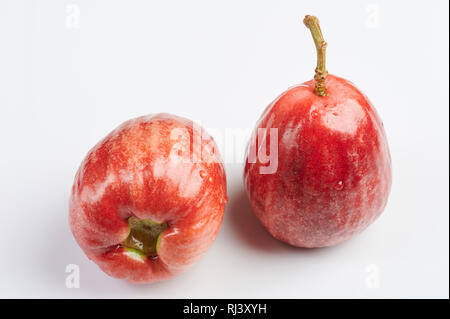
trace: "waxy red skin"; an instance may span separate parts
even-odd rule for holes
[[[149,283],[169,278],[183,271],[195,262],[207,251],[219,232],[227,199],[225,172],[214,141],[206,132],[189,120],[168,114],[160,114],[141,117],[123,123],[88,152],[76,175],[70,200],[70,213],[69,220],[72,232],[77,242],[89,258],[99,265],[102,270],[111,276],[136,283]],[[162,223],[167,222],[170,226],[161,235],[157,250],[158,256],[154,258],[147,257],[141,258],[120,245],[128,237],[129,229],[127,220],[130,216]],[[194,138],[201,143],[201,148],[195,146]],[[180,127],[186,134],[175,134]],[[193,153],[197,156],[196,160],[192,160]]]
[[[276,238],[295,246],[312,248],[336,245],[349,239],[369,226],[382,212],[387,202],[391,184],[391,158],[382,122],[366,96],[347,80],[329,74],[326,80],[327,96],[323,97],[314,94],[314,80],[292,88],[285,92],[267,107],[255,128],[278,128],[278,168],[274,174],[260,174],[260,167],[269,165],[261,163],[258,158],[256,163],[249,163],[248,158],[249,150],[259,144],[256,139],[250,140],[244,174],[244,184],[253,211],[270,233]],[[269,154],[270,129],[265,131],[267,154]]]

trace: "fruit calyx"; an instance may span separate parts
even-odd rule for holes
[[[168,223],[162,223],[160,224],[150,220],[141,220],[133,216],[128,218],[129,229],[130,229],[128,237],[123,241],[121,245],[128,248],[132,249],[137,252],[148,257],[157,257],[157,248],[159,241],[161,233],[169,227]]]
[[[306,15],[303,21],[306,26],[310,29],[316,47],[317,53],[317,66],[315,70],[315,74],[314,78],[315,82],[315,93],[319,96],[326,96],[327,94],[325,91],[325,81],[328,74],[326,67],[326,50],[327,44],[324,40],[321,30],[320,26],[319,21],[315,16]]]

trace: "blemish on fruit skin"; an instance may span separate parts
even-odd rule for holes
[[[338,181],[335,185],[335,187],[334,185],[335,190],[339,191],[343,189],[344,187],[343,181]]]
[[[200,177],[204,179],[207,175],[207,173],[205,171],[201,170],[199,174],[200,174]]]
[[[93,186],[85,186],[82,188],[81,197],[83,201],[87,202],[94,203],[102,199],[103,196],[108,187],[116,181],[116,176],[113,174],[108,174],[105,180],[104,181],[95,183]]]
[[[314,111],[311,112],[311,116],[313,119],[318,117],[319,113],[318,112],[314,110]]]

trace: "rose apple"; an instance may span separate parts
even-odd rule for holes
[[[225,172],[214,141],[202,128],[187,119],[167,114],[160,114],[141,117],[123,123],[89,151],[76,174],[70,201],[70,226],[75,239],[88,257],[110,276],[137,283],[148,283],[165,279],[178,274],[196,261],[207,251],[219,232],[227,199]]]
[[[345,241],[366,228],[381,214],[387,202],[391,184],[391,159],[382,122],[366,96],[347,80],[327,74],[325,67],[325,45],[317,18],[308,15],[304,21],[311,31],[318,51],[318,62],[315,79],[289,89],[268,106],[259,120],[256,129],[266,129],[259,135],[255,132],[254,137],[249,144],[244,174],[244,183],[253,211],[270,233],[276,238],[295,246],[306,247],[319,247],[335,245]],[[265,164],[258,156],[255,161],[249,160],[251,150],[259,149],[258,155],[267,150],[261,143],[274,138],[278,140],[277,169],[271,174],[262,172]],[[266,128],[277,128],[276,136]]]

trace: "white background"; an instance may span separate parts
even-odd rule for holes
[[[86,297],[185,298],[246,297],[250,298],[381,297],[449,297],[449,152],[448,1],[230,1],[129,1],[59,0],[45,1],[1,0],[0,5],[0,239],[0,297],[47,297],[70,298]],[[196,120],[213,133],[232,128],[252,128],[267,104],[288,87],[312,79],[315,63],[315,51],[311,36],[301,21],[305,14],[318,15],[328,44],[328,70],[333,74],[349,79],[368,95],[384,121],[393,158],[393,187],[386,211],[371,227],[349,242],[332,248],[308,250],[294,248],[272,239],[251,213],[242,186],[242,163],[229,161],[226,165],[229,197],[222,228],[216,241],[204,258],[186,273],[169,281],[145,286],[132,285],[109,277],[85,257],[73,238],[68,225],[68,200],[74,175],[85,153],[108,132],[127,119],[148,113],[169,112]],[[80,266],[80,289],[66,289],[67,264]],[[243,147],[237,150],[236,158],[243,159]]]

